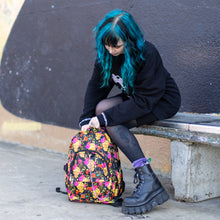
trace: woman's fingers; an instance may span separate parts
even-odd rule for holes
[[[97,117],[93,117],[90,121],[89,123],[89,127],[100,128],[100,124],[98,118]]]
[[[87,130],[89,128],[89,124],[85,124],[87,125],[84,125],[81,127],[81,131]]]

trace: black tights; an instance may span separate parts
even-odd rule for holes
[[[138,142],[136,138],[133,134],[129,129],[137,126],[136,120],[134,120],[122,125],[110,126],[106,127],[107,132],[113,141],[126,156],[132,163],[136,160],[140,159],[145,157]],[[108,109],[123,102],[123,100],[120,96],[116,96],[111,98],[105,99],[98,103],[96,107],[96,115],[100,114],[107,109]]]

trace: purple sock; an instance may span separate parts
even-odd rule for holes
[[[135,160],[132,164],[134,168],[136,168],[141,167],[147,164],[149,164],[148,160],[145,158],[141,158],[137,160]]]

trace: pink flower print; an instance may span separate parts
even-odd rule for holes
[[[76,143],[77,139],[75,137],[72,141],[73,144]]]
[[[92,187],[92,190],[95,190],[99,187],[96,185]]]
[[[100,143],[104,143],[106,140],[104,136],[100,141],[102,142]]]
[[[104,164],[103,162],[102,167],[105,168],[106,166],[105,162]]]
[[[109,181],[105,182],[105,187],[108,187],[109,186],[109,182],[107,182]]]
[[[115,185],[116,184],[112,183],[112,189],[115,189]]]
[[[74,164],[73,169],[74,170],[79,166],[76,164]]]
[[[78,161],[78,164],[81,164],[82,162],[82,160],[80,158]]]
[[[74,186],[78,186],[78,182],[76,181],[74,184]]]
[[[111,154],[110,151],[107,157],[109,158],[107,159],[111,159]]]
[[[82,182],[84,178],[83,174],[82,176],[79,177],[79,181]]]
[[[89,158],[86,158],[85,162],[83,163],[86,165],[90,164],[89,163]]]
[[[116,150],[114,153],[114,158],[117,159],[118,157]]]
[[[91,148],[90,147],[90,143],[87,143],[86,148],[87,149]]]
[[[101,181],[99,181],[98,185],[99,183],[99,186],[103,185],[103,182]]]

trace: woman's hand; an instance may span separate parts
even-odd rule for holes
[[[84,125],[81,127],[81,131],[87,130],[89,127],[100,128],[100,124],[98,118],[97,117],[93,117],[90,121],[89,124]]]
[[[98,118],[97,117],[93,117],[90,121],[89,123],[89,127],[100,128],[100,124]]]
[[[84,125],[81,127],[81,131],[87,130],[89,128],[89,124],[85,124],[87,125]]]

